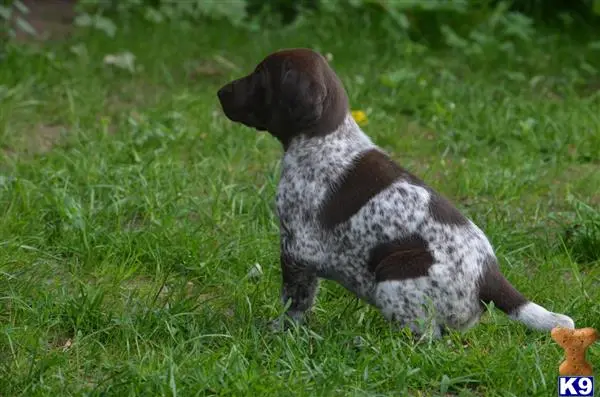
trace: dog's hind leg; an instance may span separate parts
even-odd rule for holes
[[[444,325],[439,322],[433,303],[428,300],[422,289],[416,287],[411,281],[405,280],[403,281],[389,281],[379,282],[376,289],[375,298],[375,304],[386,319],[401,328],[408,328],[416,338],[429,337],[432,339],[439,339],[445,332]]]

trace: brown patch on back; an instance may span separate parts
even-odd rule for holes
[[[355,214],[371,199],[399,179],[405,179],[417,185],[423,184],[420,180],[398,165],[384,153],[376,149],[372,149],[362,153],[359,157],[341,178],[338,186],[331,189],[321,209],[319,218],[323,227],[330,229],[347,220]]]
[[[463,215],[444,197],[434,192],[431,196],[429,204],[429,212],[434,220],[440,223],[448,225],[463,225],[469,222],[467,218]]]
[[[368,264],[368,269],[375,274],[376,281],[379,282],[391,280],[403,280],[427,276],[429,269],[434,262],[434,259],[428,247],[428,243],[420,236],[416,234],[412,234],[404,238],[389,243],[385,243],[377,246],[372,250]]]
[[[522,294],[513,287],[510,283],[501,273],[497,261],[494,257],[489,256],[486,260],[487,263],[483,265],[484,271],[480,278],[479,295],[479,299],[486,303],[493,302],[495,306],[507,314],[509,314],[520,307],[528,301]]]

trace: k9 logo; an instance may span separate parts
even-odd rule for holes
[[[562,397],[563,396],[594,396],[594,377],[572,376],[560,376],[558,379],[558,395]]]

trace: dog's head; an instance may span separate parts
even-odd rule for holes
[[[314,51],[307,49],[290,49],[276,52],[266,57],[251,74],[226,84],[218,92],[218,98],[227,117],[231,120],[262,131],[267,131],[277,138],[286,146],[293,137],[302,134],[309,136],[321,136],[333,131],[342,123],[348,112],[348,98],[341,82],[324,57]]]

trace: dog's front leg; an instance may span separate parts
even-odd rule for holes
[[[288,256],[284,253],[281,254],[282,286],[281,300],[283,304],[288,307],[285,316],[299,324],[303,321],[305,314],[313,305],[318,287],[318,279],[315,271],[307,266],[299,263]],[[275,326],[280,327],[283,319],[277,319]]]

